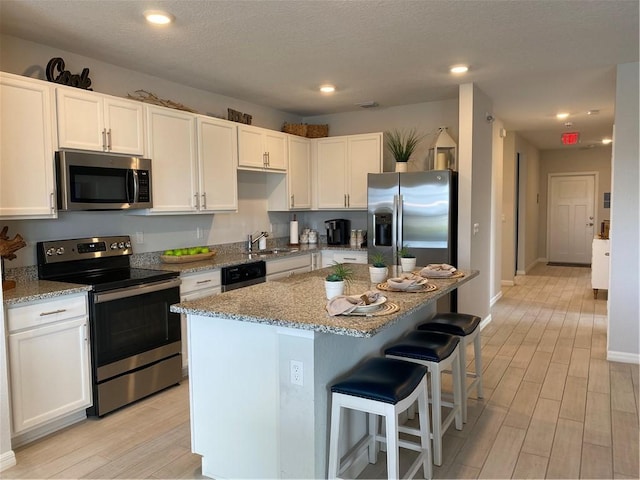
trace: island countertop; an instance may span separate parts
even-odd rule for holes
[[[395,313],[386,315],[360,316],[330,316],[325,309],[327,302],[325,297],[324,280],[330,268],[325,268],[275,281],[264,283],[218,295],[172,305],[171,312],[212,317],[277,326],[359,337],[370,337],[426,304],[435,301],[478,275],[478,271],[464,271],[464,277],[447,279],[429,279],[429,283],[436,285],[437,289],[431,292],[399,292],[381,291],[388,301],[397,304],[400,309]],[[345,293],[352,295],[360,294],[377,288],[369,279],[368,265],[350,264],[355,274]],[[391,267],[390,276],[396,275]]]

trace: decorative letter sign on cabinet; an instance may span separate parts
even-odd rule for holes
[[[75,412],[81,411],[92,404],[88,336],[87,294],[83,293],[12,306],[7,309],[9,370],[11,379],[13,434],[18,434]]]
[[[316,141],[316,157],[317,205],[319,209],[367,209],[367,173],[380,173],[382,169],[382,133],[338,137],[327,137]]]
[[[59,147],[64,148],[73,148],[77,149],[139,155],[144,155],[144,137],[143,104],[137,101],[128,100],[69,87],[56,87]]]
[[[44,82],[6,73],[0,73],[0,218],[56,218],[54,191],[54,156],[55,148],[53,128],[54,122],[53,87]]]
[[[610,254],[610,243],[609,239],[594,239],[592,247],[592,265],[591,280],[594,296],[597,299],[598,289],[609,289],[609,276]]]

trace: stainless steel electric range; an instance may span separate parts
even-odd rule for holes
[[[130,236],[109,236],[37,242],[38,275],[40,279],[60,281],[92,286],[89,296],[90,328],[93,393],[93,406],[86,410],[88,415],[100,416],[180,382],[182,374],[180,316],[169,311],[170,305],[180,302],[178,273],[130,267],[131,245]]]

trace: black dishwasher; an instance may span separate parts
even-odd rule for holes
[[[266,280],[266,265],[265,261],[252,262],[225,267],[221,268],[221,291],[225,292],[265,282]]]

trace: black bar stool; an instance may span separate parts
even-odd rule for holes
[[[463,396],[463,420],[466,424],[467,418],[467,399],[471,391],[475,388],[478,398],[483,398],[481,346],[480,328],[478,328],[481,321],[480,317],[475,315],[460,313],[437,313],[429,321],[418,326],[417,329],[421,331],[440,332],[455,335],[461,338],[463,344],[460,349],[460,356],[463,375],[460,376]],[[466,371],[467,366],[466,353],[466,347],[472,343],[474,347],[475,372],[470,372]],[[473,378],[473,381],[467,386],[466,377]]]
[[[390,480],[399,478],[399,446],[420,452],[418,456],[410,467],[406,478],[412,478],[423,465],[425,478],[430,479],[432,475],[426,374],[427,370],[424,366],[387,358],[372,358],[362,364],[346,378],[331,387],[332,395],[328,475],[329,479],[338,478],[352,463],[353,459],[363,448],[354,448],[350,454],[341,459],[339,455],[339,440],[342,408],[366,412],[369,418],[367,437],[358,445],[368,447],[369,463],[376,463],[379,442],[387,443],[387,476]],[[399,439],[398,415],[409,408],[417,399],[419,407],[420,429],[402,429],[403,432],[420,437],[419,443]],[[378,433],[378,416],[385,416],[386,437]]]
[[[431,390],[432,416],[433,462],[440,467],[442,463],[442,437],[455,418],[456,430],[462,430],[462,401],[461,380],[462,372],[459,355],[460,347],[460,341],[458,337],[444,333],[432,332],[412,331],[384,351],[386,357],[417,363],[426,366],[430,374]],[[453,382],[454,398],[453,403],[442,401],[441,384],[441,375],[443,371],[451,368],[453,376]],[[452,409],[446,418],[442,419],[442,406],[446,406]]]

